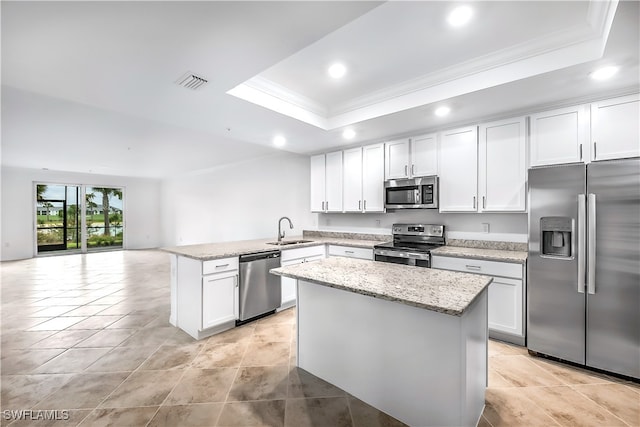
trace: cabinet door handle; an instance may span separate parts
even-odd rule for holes
[[[354,254],[354,251],[346,250],[345,249],[345,253],[348,254]]]
[[[239,286],[239,280],[238,276],[234,276],[235,282],[235,287],[238,288]]]
[[[322,201],[321,204],[321,210],[324,211],[324,203],[326,202]]]
[[[415,175],[415,165],[412,164],[411,169],[412,176],[413,175]]]
[[[227,264],[216,265],[215,268],[221,268],[228,267],[229,265],[229,263],[225,263]]]
[[[363,206],[363,210],[367,211],[366,210],[366,200],[364,200]]]
[[[481,266],[471,265],[465,265],[466,268],[470,270],[474,270],[477,271],[481,270]]]
[[[328,210],[328,205],[329,207],[328,201],[325,202],[326,210],[327,212]]]
[[[473,196],[473,209],[476,209],[476,196]]]
[[[484,210],[486,207],[486,200],[485,196],[482,196],[482,204]]]
[[[583,146],[581,143],[579,146],[579,150],[580,160],[583,160]]]
[[[408,175],[408,165],[405,165],[404,168],[404,174],[407,175]]]
[[[358,210],[361,210],[361,200],[359,200],[359,206]]]
[[[596,160],[597,154],[596,147],[596,143],[594,140],[593,147],[593,159]]]

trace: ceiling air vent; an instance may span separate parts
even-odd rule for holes
[[[198,76],[190,72],[188,72],[180,78],[175,82],[179,85],[189,89],[196,90],[201,88],[208,82],[205,78]]]

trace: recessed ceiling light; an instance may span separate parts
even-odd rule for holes
[[[345,129],[342,134],[343,138],[350,140],[354,138],[356,134],[356,132],[352,129]]]
[[[273,144],[277,147],[281,147],[285,145],[286,143],[286,139],[282,136],[279,135],[279,136],[274,137],[273,142]]]
[[[338,79],[343,77],[346,73],[346,68],[343,64],[339,63],[335,63],[329,67],[328,72],[331,77],[335,79]]]
[[[454,9],[448,16],[447,20],[450,25],[454,27],[459,27],[464,25],[469,22],[473,14],[473,12],[471,8],[467,6],[461,6]]]
[[[442,117],[448,115],[450,111],[450,108],[445,106],[444,106],[437,108],[435,111],[435,115]]]
[[[619,68],[620,67],[614,66],[606,66],[601,68],[600,68],[590,74],[591,78],[595,80],[605,80],[610,78],[618,72]]]

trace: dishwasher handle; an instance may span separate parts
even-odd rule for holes
[[[239,262],[242,263],[250,262],[260,260],[278,258],[281,256],[280,251],[268,251],[270,252],[265,252],[253,253],[239,256]]]

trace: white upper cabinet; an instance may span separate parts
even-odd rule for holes
[[[344,212],[358,212],[362,211],[363,167],[363,152],[361,147],[345,150],[343,161],[344,169],[343,173],[344,181]]]
[[[343,212],[343,151],[339,151],[326,154],[326,178],[326,195],[325,212]]]
[[[384,144],[376,144],[363,147],[362,150],[362,194],[363,204],[362,208],[364,212],[384,212]]]
[[[409,142],[408,138],[403,140],[398,140],[385,143],[385,179],[398,179],[407,178],[409,175]]]
[[[437,138],[437,134],[434,133],[411,138],[411,161],[410,172],[412,176],[429,176],[438,174]]]
[[[526,159],[526,122],[525,117],[508,119],[480,125],[479,130],[479,154],[478,189],[479,193],[478,206],[478,212],[524,212],[526,208],[526,178],[527,174]]]
[[[326,199],[325,191],[326,187],[325,178],[325,154],[311,156],[310,161],[310,196],[311,212],[324,212]]]
[[[311,157],[311,212],[384,212],[384,144],[380,143]]]
[[[530,116],[531,133],[530,146],[530,158],[531,166],[537,166],[581,162],[586,156],[588,148],[586,133],[588,120],[586,106],[581,106],[559,109],[536,114]]]
[[[591,161],[634,157],[640,156],[640,99],[639,94],[612,99],[591,104]]]
[[[439,206],[441,212],[477,212],[477,192],[478,138],[477,127],[473,126],[442,132],[439,146],[440,174]]]
[[[346,150],[344,152],[344,212],[384,212],[384,144],[373,145]]]
[[[387,142],[385,145],[385,179],[400,179],[423,176],[438,175],[437,140],[437,133],[419,136],[414,138]]]
[[[343,180],[342,151],[313,156],[310,157],[310,200],[312,212],[342,212],[343,201],[342,196],[343,192],[342,185]]]

